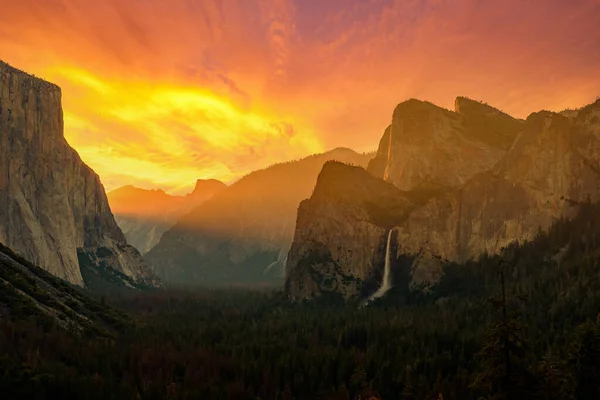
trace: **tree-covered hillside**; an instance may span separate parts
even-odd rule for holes
[[[82,288],[78,288],[54,276],[29,262],[0,243],[0,320],[8,320],[16,322],[32,319],[38,324],[46,329],[57,328],[64,331],[74,332],[96,336],[113,336],[115,331],[125,328],[128,324],[127,318],[123,313],[92,299],[83,292]]]

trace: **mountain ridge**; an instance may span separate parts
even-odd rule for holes
[[[104,305],[98,304],[65,281],[55,277],[43,269],[34,265],[18,255],[4,245],[0,243],[0,304],[0,319],[22,320],[33,316],[41,323],[54,324],[67,331],[79,333],[89,333],[101,336],[113,336],[115,330],[121,329],[129,324],[125,315]]]
[[[123,231],[128,241],[143,254],[147,252],[158,243],[162,234],[174,225],[178,219],[200,204],[228,186],[215,179],[197,179],[194,190],[183,196],[170,195],[161,189],[142,189],[129,185],[113,190],[107,194],[109,202],[117,223]]]
[[[362,155],[345,148],[338,148],[325,153],[309,156],[302,159],[273,165],[246,175],[181,218],[169,231],[165,232],[157,245],[146,256],[146,261],[167,281],[178,284],[206,283],[210,281],[214,283],[265,282],[280,283],[283,278],[283,267],[292,239],[298,205],[300,201],[310,196],[319,172],[326,161],[338,158],[363,165],[367,164],[370,154]]]

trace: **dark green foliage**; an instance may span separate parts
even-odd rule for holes
[[[311,246],[308,246],[309,250],[303,258],[298,261],[297,268],[301,270],[312,269],[314,265],[320,264],[324,264],[329,262],[333,262],[330,250],[322,243],[318,242],[314,242]]]
[[[510,301],[506,320],[499,317],[498,304],[487,299],[502,292],[497,267],[500,257],[488,255],[464,265],[446,264],[443,279],[427,293],[408,293],[401,287],[390,290],[385,297],[365,308],[326,296],[296,304],[289,303],[281,292],[235,290],[182,292],[162,292],[112,297],[105,300],[136,316],[141,323],[111,341],[66,335],[62,330],[43,328],[33,321],[5,321],[0,324],[0,392],[7,398],[53,398],[234,399],[350,399],[370,395],[383,399],[436,399],[441,392],[445,400],[473,400],[497,394],[504,375],[505,333],[510,334],[512,383],[521,392],[513,392],[512,399],[595,400],[600,394],[600,247],[594,242],[600,235],[600,206],[583,205],[579,216],[572,221],[560,221],[548,232],[531,243],[510,246],[504,253],[507,298],[513,299],[527,293],[527,303]],[[557,262],[561,248],[564,258]],[[493,386],[476,384],[496,382]]]
[[[505,400],[519,398],[529,398],[533,396],[536,384],[534,374],[530,370],[531,362],[529,358],[530,352],[526,328],[521,320],[519,308],[503,296],[490,300],[497,316],[497,321],[493,322],[485,333],[483,347],[477,355],[480,361],[481,370],[475,377],[473,386],[487,393],[486,399],[493,400]]]
[[[109,257],[113,256],[113,253],[110,249],[106,247],[99,247],[96,251],[97,256],[101,258]]]
[[[369,201],[365,202],[364,206],[374,224],[382,227],[391,228],[400,224],[406,219],[409,209],[405,204],[397,203],[391,203],[387,204],[380,199],[375,201]]]
[[[84,333],[92,335],[112,336],[115,330],[122,330],[130,324],[125,315],[121,312],[111,307],[99,304],[93,300],[80,289],[52,275],[21,257],[5,246],[0,243],[0,253],[13,259],[18,265],[0,260],[0,310],[3,305],[8,311],[8,315],[12,321],[20,321],[34,317],[40,326],[47,328],[57,325],[58,320],[69,319],[76,322]]]
[[[319,295],[326,295],[327,298],[333,298],[337,300],[344,297],[337,291],[342,286],[360,286],[362,280],[350,275],[344,274],[340,267],[333,259],[330,250],[323,243],[315,242],[310,248],[309,252],[301,259],[298,262],[296,270],[300,275],[304,271],[308,271],[313,282],[317,283],[317,290]]]
[[[431,189],[425,186],[421,188],[418,187],[406,192],[403,192],[408,199],[414,204],[418,205],[422,205],[432,198],[440,196],[446,192],[449,192],[453,190],[452,187]]]
[[[256,252],[240,263],[232,263],[227,243],[223,243],[221,250],[215,252],[208,257],[201,254],[194,248],[182,246],[180,251],[170,264],[164,267],[159,266],[157,272],[171,287],[181,287],[216,286],[225,287],[233,285],[250,285],[275,287],[280,285],[282,280],[281,273],[281,265],[277,262],[279,251],[268,251]],[[172,266],[177,264],[177,268]],[[271,265],[271,269],[266,268]]]
[[[88,250],[78,250],[77,254],[80,268],[80,271],[86,287],[89,291],[94,293],[111,295],[111,294],[127,292],[134,290],[141,290],[150,291],[155,290],[155,288],[138,283],[131,277],[109,266],[106,259],[114,256],[113,252],[109,249],[105,247],[100,247],[94,251]]]
[[[521,127],[518,121],[507,115],[502,115],[498,112],[495,117],[476,112],[470,114],[463,122],[465,136],[471,139],[482,141],[490,145],[508,150],[514,141],[516,135],[519,131]]]

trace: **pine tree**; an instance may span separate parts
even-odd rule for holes
[[[528,398],[533,392],[535,380],[533,375],[529,368],[529,348],[526,336],[526,328],[521,321],[518,308],[512,305],[507,301],[504,274],[504,264],[501,260],[499,273],[501,280],[502,292],[500,298],[492,298],[491,303],[499,317],[486,331],[484,339],[484,345],[478,354],[481,364],[481,370],[476,376],[472,386],[485,392],[488,400],[502,400]],[[513,296],[514,299],[524,301],[523,296]]]
[[[574,378],[575,386],[572,392],[573,398],[578,399],[596,399],[600,397],[600,324],[594,324],[588,323],[579,327],[576,333],[574,342],[569,346],[568,355],[568,369],[567,373]]]

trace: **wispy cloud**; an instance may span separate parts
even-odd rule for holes
[[[409,97],[420,97],[450,108],[457,94],[484,100],[522,118],[537,109],[559,109],[581,105],[600,95],[600,29],[600,3],[596,0],[517,0],[495,1],[465,0],[180,0],[162,1],[22,0],[4,5],[0,14],[0,56],[6,61],[59,84],[63,89],[67,138],[110,187],[130,183],[173,190],[188,190],[199,177],[229,180],[265,165],[341,145],[363,150],[374,148],[396,104]]]

